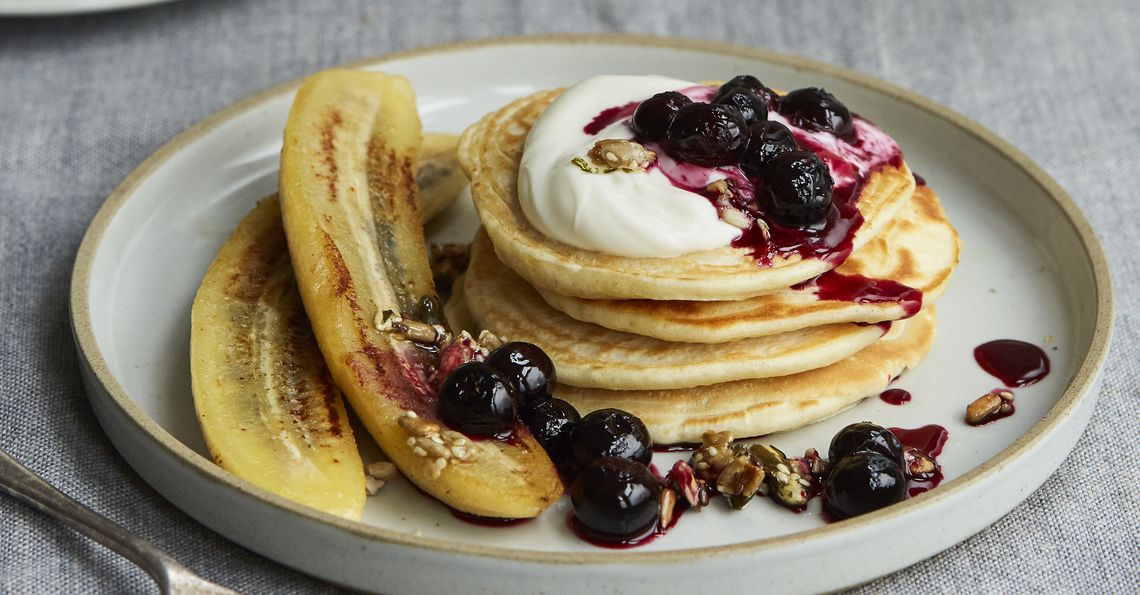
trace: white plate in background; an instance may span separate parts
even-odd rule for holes
[[[173,1],[171,0],[0,0],[0,17],[9,16],[59,16],[111,11],[138,7]]]

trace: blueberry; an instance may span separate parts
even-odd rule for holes
[[[760,206],[769,217],[784,225],[802,227],[820,222],[825,218],[832,205],[832,179],[825,163],[814,153],[806,151],[788,151],[776,154],[768,163],[763,172],[764,188],[758,197]]]
[[[490,353],[484,362],[499,371],[511,386],[520,408],[525,409],[550,399],[556,379],[556,372],[553,362],[543,350],[534,344],[523,342],[511,342],[500,346]]]
[[[550,399],[520,412],[520,418],[544,449],[555,464],[561,467],[569,461],[572,446],[576,429],[581,417],[577,410],[570,404],[560,399]]]
[[[439,412],[442,420],[454,429],[469,435],[484,436],[500,434],[511,429],[514,425],[516,410],[515,400],[508,382],[493,368],[482,362],[469,362],[456,368],[445,379],[439,392]]]
[[[800,128],[830,132],[843,139],[851,141],[856,137],[851,114],[847,107],[831,94],[820,88],[803,88],[790,92],[779,100],[777,110]]]
[[[746,122],[750,125],[768,120],[768,105],[762,97],[749,90],[741,88],[731,88],[717,94],[713,100],[713,104],[731,105],[739,109]]]
[[[739,109],[733,106],[717,104],[694,103],[681,108],[677,113],[666,134],[666,150],[680,160],[709,167],[736,164],[747,145],[748,133],[747,124]]]
[[[641,463],[613,457],[605,457],[595,461],[583,470],[573,485],[571,496],[574,514],[581,529],[593,538],[607,542],[619,542],[642,535],[653,527],[658,515],[660,484],[650,471]]]
[[[779,98],[777,94],[752,75],[737,75],[722,85],[719,91],[722,93],[730,89],[743,89],[754,93],[762,98],[768,107],[774,107]]]
[[[640,419],[622,410],[609,408],[593,411],[582,418],[577,428],[570,460],[579,471],[589,466],[594,460],[604,457],[617,457],[648,464],[652,456],[652,442],[649,432]]]
[[[779,153],[799,150],[798,144],[790,130],[781,123],[773,121],[764,121],[753,125],[750,129],[749,144],[741,160],[741,167],[746,174],[754,176],[759,176],[767,164]]]
[[[892,459],[873,451],[858,451],[833,462],[824,481],[824,501],[827,512],[836,520],[846,519],[879,509],[903,500],[906,492],[906,482],[902,470]]]
[[[885,428],[869,422],[861,422],[849,425],[839,431],[832,439],[828,453],[829,460],[836,461],[858,451],[869,451],[878,453],[896,462],[901,468],[904,464],[904,452],[902,444],[894,434]]]
[[[688,97],[676,91],[659,93],[640,103],[630,122],[630,126],[634,133],[646,141],[657,141],[663,139],[677,112],[683,107],[692,103]]]

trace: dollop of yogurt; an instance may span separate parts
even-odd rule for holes
[[[528,221],[546,236],[579,248],[625,257],[669,257],[726,246],[741,234],[741,230],[721,220],[715,206],[700,194],[679,188],[656,166],[642,172],[588,173],[571,162],[576,158],[584,158],[599,139],[633,139],[628,116],[616,120],[593,134],[586,132],[587,125],[607,108],[644,100],[660,92],[698,87],[695,83],[666,77],[605,75],[590,78],[570,88],[549,105],[535,123],[525,143],[518,179],[519,203]],[[692,180],[693,187],[701,187],[726,176],[723,172],[707,168],[704,180]]]

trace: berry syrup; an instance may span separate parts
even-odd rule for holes
[[[903,165],[902,153],[895,141],[868,121],[853,115],[854,140],[850,143],[830,133],[799,128],[777,112],[769,110],[768,118],[786,125],[802,149],[812,151],[825,162],[833,179],[832,207],[822,223],[800,228],[780,225],[770,221],[761,222],[763,213],[757,213],[754,197],[762,187],[761,179],[747,177],[738,166],[706,167],[678,161],[669,157],[661,144],[634,138],[659,156],[650,168],[659,170],[676,187],[704,196],[720,209],[717,193],[707,188],[714,179],[726,179],[732,190],[734,205],[756,216],[756,220],[732,242],[732,246],[745,249],[763,266],[769,266],[777,258],[817,258],[833,265],[841,264],[852,251],[854,235],[864,221],[857,207],[860,190],[872,174],[886,166],[899,167]],[[603,110],[582,129],[588,134],[595,135],[608,126],[632,116],[640,102],[631,102]],[[715,95],[718,88],[698,85],[678,90],[695,102],[709,102]]]
[[[941,453],[949,435],[948,431],[942,425],[930,424],[918,428],[908,429],[892,427],[888,428],[899,440],[905,448],[914,448],[923,452],[937,463],[937,456]],[[943,478],[940,467],[929,482],[909,482],[908,491],[908,496],[913,497],[925,492],[939,485]]]
[[[662,527],[656,522],[644,533],[638,536],[618,538],[612,540],[600,537],[585,529],[576,519],[572,510],[568,514],[566,523],[572,532],[580,539],[595,546],[610,549],[628,549],[645,545],[652,542],[666,533],[676,524],[684,510],[678,507],[670,524],[666,527]]]
[[[821,300],[849,301],[862,304],[869,303],[898,303],[904,310],[905,314],[904,318],[908,318],[918,313],[921,309],[923,301],[922,291],[894,281],[885,279],[875,279],[860,275],[840,273],[832,270],[810,280],[792,286],[793,289],[814,289],[817,297]]]
[[[1050,362],[1045,352],[1038,346],[1018,340],[1003,339],[988,342],[980,345],[974,349],[975,360],[985,371],[1001,380],[1008,387],[1022,387],[1034,384],[1050,373]]]
[[[588,124],[583,127],[583,132],[592,136],[597,134],[609,126],[620,120],[632,117],[641,101],[634,101],[623,105],[611,107],[603,110],[591,120]]]
[[[879,395],[880,399],[885,402],[892,405],[900,406],[907,402],[911,401],[912,397],[911,393],[903,389],[894,388],[884,391]]]

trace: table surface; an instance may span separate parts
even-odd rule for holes
[[[65,18],[0,20],[0,446],[73,497],[159,546],[208,578],[244,592],[321,592],[335,589],[246,551],[196,523],[167,502],[137,476],[104,436],[85,398],[66,317],[70,269],[83,232],[104,199],[135,166],[179,131],[246,95],[315,70],[395,50],[480,37],[559,32],[625,32],[712,39],[792,53],[858,70],[916,91],[979,121],[1023,150],[1065,187],[1088,216],[1105,246],[1116,287],[1118,317],[1100,400],[1088,429],[1058,473],[1022,504],[987,530],[940,555],[863,587],[865,592],[1026,592],[1140,592],[1140,524],[1137,497],[1137,421],[1140,417],[1140,259],[1140,201],[1136,191],[1140,157],[1140,12],[1122,2],[931,2],[883,1],[855,3],[644,0],[582,3],[510,0],[392,2],[288,0],[186,0],[132,11]],[[113,554],[9,498],[0,496],[0,592],[153,592],[147,576]]]

